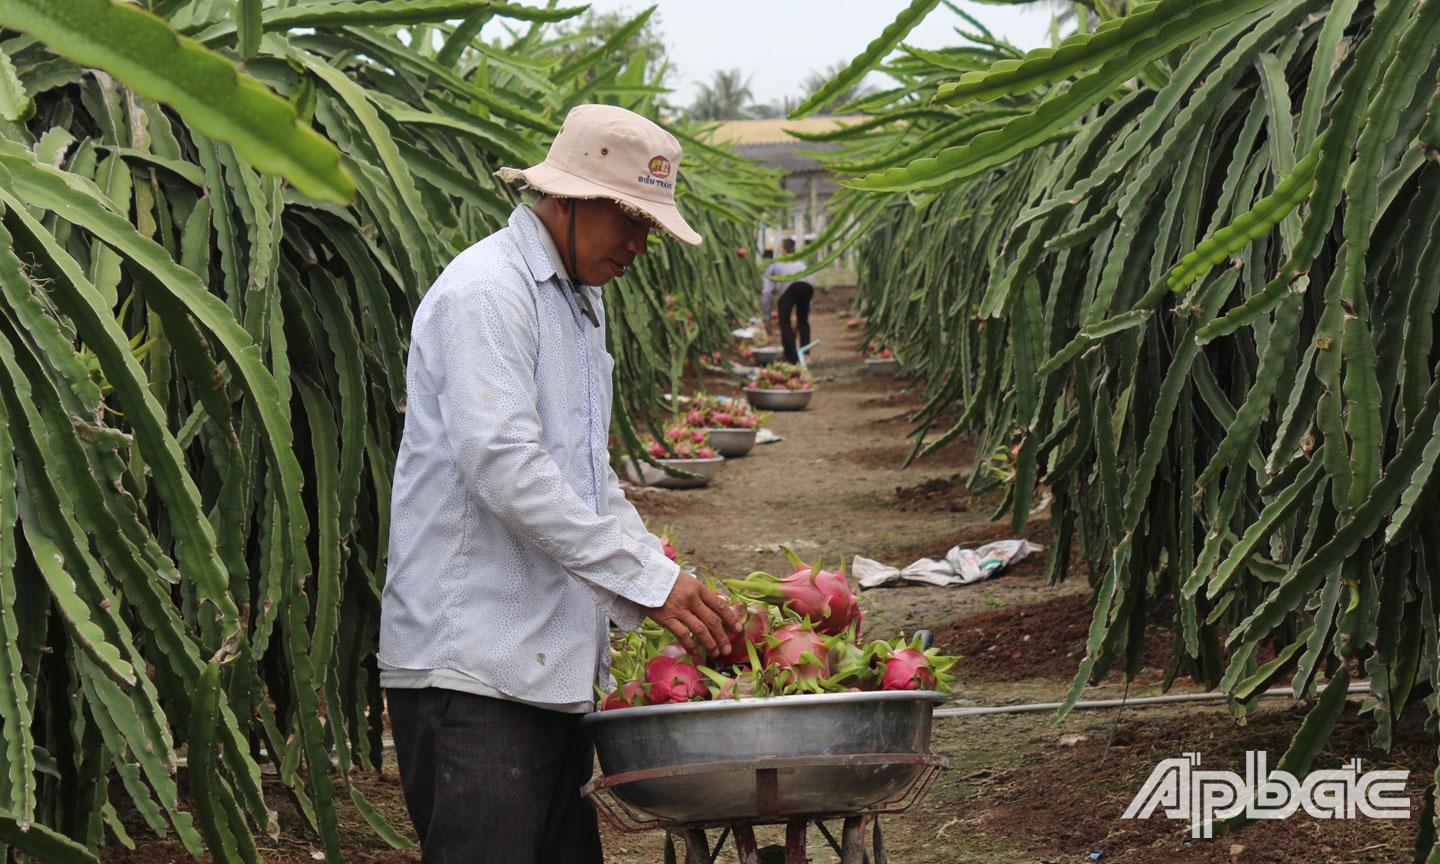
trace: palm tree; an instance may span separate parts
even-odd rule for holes
[[[766,103],[753,103],[748,110],[750,115],[759,119],[769,119],[786,117],[792,111],[801,104],[801,98],[794,95],[788,95]]]
[[[738,69],[716,71],[710,84],[701,83],[698,95],[689,112],[693,120],[705,121],[744,119],[747,115],[747,105],[753,99],[749,78],[742,80]]]
[[[832,64],[822,71],[812,71],[801,83],[805,99],[810,97],[829,81],[837,76],[849,66],[848,61],[839,61]],[[863,85],[857,82],[837,96],[820,114],[824,115],[834,113],[835,109],[840,108],[876,92],[876,88]]]

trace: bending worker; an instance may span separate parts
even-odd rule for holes
[[[465,250],[446,267],[416,310],[407,365],[407,410],[395,472],[387,579],[383,594],[379,658],[408,810],[420,839],[424,864],[601,862],[595,811],[578,793],[593,771],[593,745],[577,721],[594,708],[595,686],[610,687],[609,623],[633,630],[647,616],[671,632],[687,650],[728,651],[727,629],[739,624],[719,598],[669,560],[624,495],[608,462],[613,360],[606,349],[602,286],[621,276],[646,249],[652,228],[693,246],[703,241],[676,209],[673,192],[682,155],[677,139],[649,120],[621,108],[588,104],[571,110],[542,163],[523,170],[504,168],[498,174],[539,191],[536,203],[514,209],[506,226]]]
[[[802,272],[809,266],[803,261],[771,262],[763,273],[761,298],[763,319],[768,330],[773,304],[777,305],[782,347],[786,362],[793,363],[799,362],[795,330],[799,335],[799,346],[810,344],[809,309],[814,290],[813,285],[807,281],[788,281],[784,278]],[[787,256],[795,252],[794,238],[785,238],[782,243],[783,254]],[[792,329],[790,316],[792,309],[795,315],[795,329]]]

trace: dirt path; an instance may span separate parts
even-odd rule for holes
[[[967,442],[958,442],[900,471],[912,441],[907,417],[923,403],[904,378],[870,376],[859,352],[860,337],[835,313],[848,309],[854,290],[841,288],[819,296],[811,316],[812,338],[821,341],[809,361],[817,392],[805,411],[773,413],[767,426],[786,440],[756,447],[749,456],[727,462],[716,481],[706,488],[686,490],[633,490],[629,494],[654,531],[671,524],[681,557],[730,578],[759,569],[775,572],[786,564],[777,547],[787,545],[808,561],[820,556],[833,563],[842,554],[847,562],[857,554],[902,566],[922,556],[941,557],[952,545],[974,546],[1013,535],[1008,523],[990,522],[988,516],[999,500],[974,501],[962,484],[974,456]],[[1010,578],[971,591],[920,587],[872,592],[866,599],[868,632],[880,636],[925,625],[948,623],[957,614],[1052,596],[1055,591],[1035,579]],[[1015,575],[1034,576],[1044,570],[1043,554],[1016,567]],[[1048,538],[1048,517],[1033,519],[1029,536],[1043,543]],[[739,388],[709,377],[707,390],[738,396]],[[1084,585],[1071,584],[1060,590],[1086,590]],[[949,618],[926,617],[931,612],[948,614]]]

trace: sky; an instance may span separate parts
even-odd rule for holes
[[[651,0],[657,4],[658,27],[676,71],[670,76],[671,104],[686,107],[694,101],[698,82],[709,82],[716,70],[739,68],[743,78],[749,77],[755,102],[764,103],[802,94],[801,82],[813,71],[822,71],[838,61],[850,62],[910,3],[906,0]],[[1048,45],[1052,10],[1045,2],[1014,7],[959,0],[957,5],[1024,51]],[[914,29],[904,42],[923,48],[942,48],[962,43],[954,29],[956,25],[969,26],[942,4]],[[635,15],[652,4],[630,0],[588,0],[596,11],[624,11]],[[882,86],[890,79],[872,76],[865,83]]]

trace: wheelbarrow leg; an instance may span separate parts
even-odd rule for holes
[[[887,857],[885,850],[880,818],[876,817],[873,826],[873,864],[888,864]]]
[[[845,818],[841,847],[841,864],[861,864],[865,858],[864,841],[865,830],[868,817],[858,815]]]
[[[803,818],[794,818],[787,823],[786,838],[786,864],[807,864],[806,846],[807,820]]]
[[[734,842],[740,864],[760,864],[760,857],[758,847],[753,828],[749,823],[735,823],[732,827]]]
[[[685,864],[711,864],[710,850],[707,838],[703,830],[688,828],[682,828],[677,831],[684,841],[686,848],[686,855]]]

